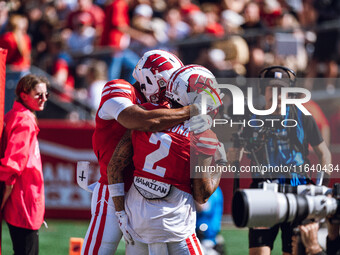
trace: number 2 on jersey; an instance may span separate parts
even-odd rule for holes
[[[160,147],[156,150],[147,155],[145,161],[144,166],[142,170],[161,177],[164,177],[166,170],[166,168],[159,166],[154,167],[157,162],[166,157],[169,155],[169,152],[172,141],[172,139],[170,135],[163,133],[159,132],[157,133],[153,133],[150,137],[149,142],[153,144],[157,144],[159,140],[160,142]]]

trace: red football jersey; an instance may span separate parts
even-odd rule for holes
[[[179,189],[186,192],[191,193],[190,168],[190,144],[194,150],[196,155],[200,154],[213,155],[215,152],[218,141],[216,136],[210,129],[198,135],[189,132],[189,128],[184,126],[182,123],[176,126],[162,132],[150,133],[152,132],[133,131],[132,136],[132,142],[134,151],[133,162],[135,167],[134,176],[139,176],[155,180],[173,185]],[[147,109],[154,109],[166,106],[156,106],[152,104],[142,104]],[[190,140],[190,135],[193,136]]]
[[[119,79],[108,82],[104,87],[102,93],[101,101],[96,115],[96,125],[94,133],[92,139],[93,148],[94,152],[97,156],[100,167],[101,178],[100,178],[99,182],[104,184],[108,184],[107,175],[107,167],[113,153],[117,145],[127,129],[120,124],[114,119],[108,119],[110,120],[103,119],[98,116],[98,113],[105,102],[110,99],[115,98],[126,98],[130,100],[133,104],[141,104],[143,99],[141,95],[131,84],[124,80]],[[131,105],[129,104],[127,107]]]

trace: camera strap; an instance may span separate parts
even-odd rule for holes
[[[292,137],[294,139],[291,139],[292,145],[292,149],[296,150],[298,152],[302,153],[303,159],[305,162],[306,158],[306,152],[304,144],[305,138],[303,121],[302,116],[302,112],[298,109],[296,107],[292,106],[293,107],[289,107],[290,111],[289,114],[289,118],[292,119],[298,118],[297,119],[298,126],[293,128],[291,132],[288,128],[288,137]]]

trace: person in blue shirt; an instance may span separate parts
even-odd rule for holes
[[[205,204],[201,205],[196,204],[197,211],[196,232],[198,237],[205,252],[205,254],[216,255],[220,254],[220,255],[224,254],[224,241],[223,237],[219,234],[221,229],[221,225],[223,210],[223,195],[222,191],[220,187],[218,187]]]
[[[271,109],[274,100],[273,91],[277,89],[277,107],[271,115],[259,116],[254,115],[249,118],[253,120],[252,126],[246,126],[243,130],[241,136],[245,142],[244,143],[245,151],[249,152],[252,166],[258,166],[259,171],[262,166],[274,168],[285,167],[294,171],[262,172],[258,171],[252,173],[252,181],[251,188],[259,188],[262,182],[271,182],[294,187],[299,185],[312,183],[311,177],[308,169],[312,167],[308,160],[309,146],[311,146],[318,158],[319,165],[325,170],[324,174],[323,183],[321,178],[318,179],[319,184],[328,185],[331,162],[331,155],[329,150],[319,131],[314,118],[310,115],[306,115],[295,105],[287,104],[286,109],[286,115],[281,115],[281,87],[294,87],[296,78],[293,70],[282,66],[272,66],[266,68],[260,72],[260,89],[265,101],[265,110]],[[269,255],[273,247],[273,244],[280,228],[282,233],[282,251],[284,255],[292,254],[291,240],[293,232],[293,228],[291,224],[287,223],[278,224],[271,228],[249,228],[249,255]],[[290,126],[281,124],[290,120],[295,120],[296,125]],[[258,118],[265,124],[261,125],[261,121],[254,123]],[[272,122],[267,120],[274,119],[279,121]],[[229,162],[234,160],[228,157]],[[308,171],[299,171],[301,169]]]

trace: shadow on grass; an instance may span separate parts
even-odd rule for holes
[[[40,251],[39,254],[44,255],[65,255],[69,254],[69,241],[71,237],[85,237],[86,232],[88,227],[89,221],[53,220],[47,220],[48,227],[46,230],[45,226],[42,226],[39,232],[39,247]],[[226,250],[228,255],[243,255],[248,254],[248,229],[239,229],[232,226],[222,228],[222,234],[225,240]],[[13,254],[12,250],[12,246],[7,225],[3,221],[2,226],[2,254],[6,255],[9,254]],[[281,254],[281,243],[280,232],[275,242],[274,249],[271,255],[277,255]],[[124,241],[121,241],[118,248],[116,255],[125,255],[125,246]]]

